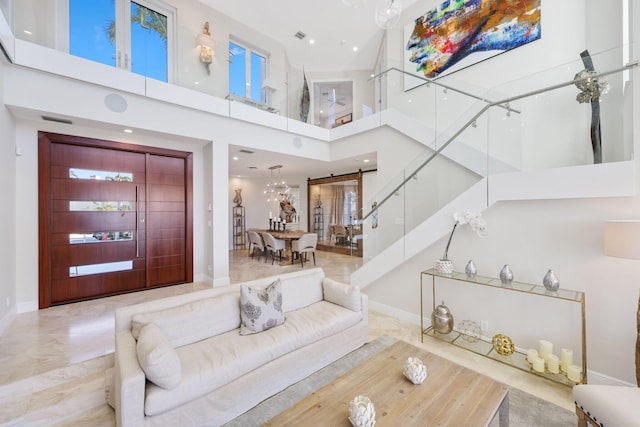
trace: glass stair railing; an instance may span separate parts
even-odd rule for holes
[[[470,198],[477,205],[464,207],[485,210],[494,199],[489,184],[489,177],[501,174],[538,171],[555,168],[594,164],[590,126],[594,105],[579,98],[603,92],[593,101],[600,106],[599,117],[603,162],[608,163],[633,159],[633,144],[630,132],[633,122],[631,103],[631,79],[639,61],[622,62],[623,52],[630,49],[626,46],[590,56],[596,69],[591,73],[584,73],[585,65],[579,60],[493,88],[480,95],[474,95],[464,90],[456,90],[445,77],[442,82],[424,79],[420,94],[413,94],[411,98],[421,98],[423,94],[441,97],[439,103],[433,100],[422,102],[443,105],[442,98],[452,94],[466,98],[456,106],[447,106],[453,117],[441,117],[434,121],[435,113],[423,121],[434,137],[428,142],[423,142],[426,148],[372,196],[367,197],[358,222],[362,234],[365,264],[391,247],[398,260],[405,260],[416,253],[406,253],[405,237],[419,226],[474,187],[482,202],[478,204],[478,197]],[[433,233],[433,240],[424,242],[424,249],[449,232],[453,223],[451,211],[446,213],[447,220],[439,233]],[[379,79],[395,79],[408,73],[397,68],[391,68],[375,77]],[[447,122],[449,127],[441,131],[436,125]],[[408,95],[402,94],[401,109]],[[392,101],[387,107],[396,108]]]

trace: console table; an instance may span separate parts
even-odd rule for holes
[[[582,383],[587,383],[586,364],[585,299],[585,292],[560,289],[556,292],[550,292],[543,286],[514,281],[507,286],[503,284],[499,278],[486,277],[478,275],[469,278],[465,273],[455,272],[451,274],[442,274],[433,269],[421,271],[420,282],[420,304],[421,340],[423,341],[425,335],[431,336],[465,349],[520,369],[569,386],[574,386],[575,382],[569,380],[562,371],[558,374],[551,373],[546,370],[542,373],[533,370],[526,359],[527,354],[517,351],[509,356],[502,356],[493,349],[492,343],[477,337],[472,337],[455,330],[447,334],[436,333],[431,325],[425,329],[424,320],[424,303],[423,298],[424,286],[430,282],[431,285],[433,311],[435,310],[436,300],[436,287],[438,281],[443,279],[452,280],[474,286],[480,285],[510,292],[519,292],[527,294],[534,298],[556,298],[574,303],[580,304],[581,316]]]

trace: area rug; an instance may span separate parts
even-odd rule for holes
[[[356,350],[299,382],[270,398],[225,425],[227,427],[240,427],[259,426],[286,409],[337,378],[397,341],[397,339],[389,336],[382,336]],[[578,420],[574,413],[524,392],[514,388],[510,388],[509,395],[510,412],[509,423],[510,427],[556,427],[575,426]],[[497,416],[491,423],[489,427],[499,427]]]

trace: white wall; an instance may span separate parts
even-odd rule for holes
[[[0,145],[0,179],[6,184],[2,186],[1,194],[4,207],[0,212],[0,233],[3,237],[3,243],[0,249],[0,269],[3,273],[3,278],[0,282],[0,331],[1,333],[11,320],[11,313],[15,313],[16,295],[16,253],[14,249],[19,235],[16,232],[16,212],[14,208],[16,204],[16,186],[14,185],[16,173],[15,136],[15,124],[13,118],[1,102],[0,105],[0,129],[2,129],[2,141]],[[0,85],[4,81],[5,59],[0,58]],[[0,101],[3,95],[0,94]]]

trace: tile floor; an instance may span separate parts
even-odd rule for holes
[[[110,426],[114,424],[113,411],[105,404],[104,389],[113,364],[114,339],[113,314],[116,308],[149,300],[206,288],[206,284],[194,283],[151,290],[61,306],[18,315],[0,338],[0,425],[77,425]],[[475,370],[573,411],[573,402],[569,388],[515,369],[428,337],[421,344],[419,327],[379,313],[370,312],[370,330],[371,338],[386,334],[405,340]],[[231,251],[230,256],[230,278],[233,283],[301,269],[300,264],[292,265],[288,262],[265,263],[263,259],[249,258],[246,251]],[[323,268],[327,276],[348,283],[352,271],[361,266],[361,259],[320,251],[316,255],[318,267]],[[304,267],[313,267],[313,261]]]

